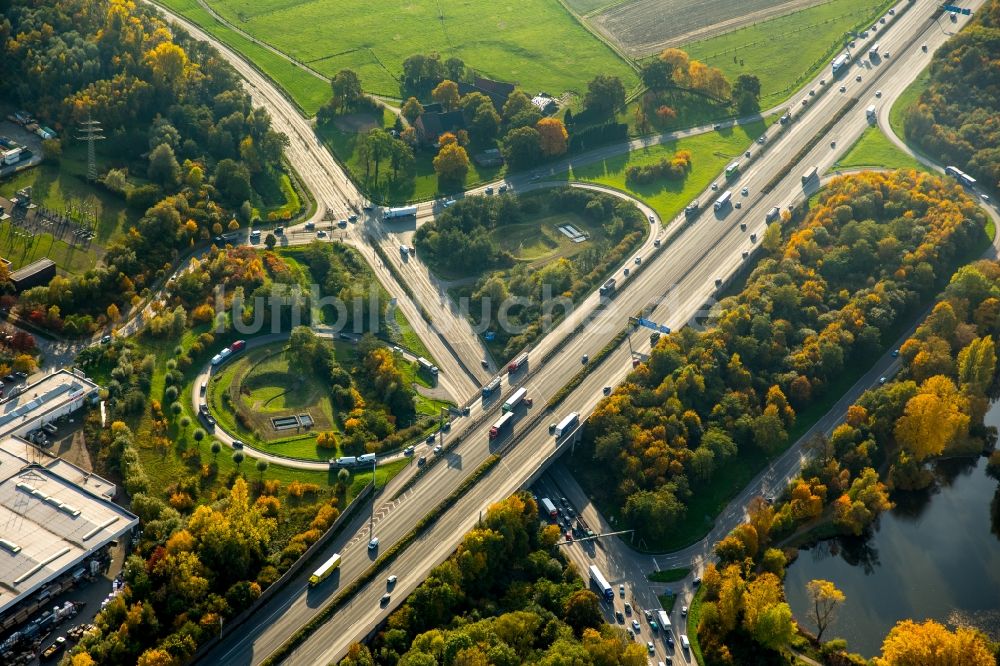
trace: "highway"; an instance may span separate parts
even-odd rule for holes
[[[762,233],[764,212],[774,205],[786,206],[803,195],[799,174],[802,165],[831,165],[865,128],[864,109],[877,88],[883,91],[881,104],[888,105],[930,59],[918,49],[921,40],[928,42],[930,52],[962,24],[927,21],[935,3],[919,0],[888,30],[879,32],[878,40],[893,56],[874,67],[860,57],[843,80],[847,93],[830,90],[831,80],[806,108],[796,106],[796,120],[787,126],[771,128],[764,146],[750,146],[754,158],[735,186],[749,188],[740,210],[729,209],[718,216],[708,209],[691,227],[674,220],[661,236],[668,241],[657,253],[644,247],[645,270],[626,281],[609,307],[600,310],[584,334],[566,340],[564,336],[598,304],[595,294],[545,338],[533,353],[529,375],[518,379],[535,399],[535,408],[521,414],[514,433],[520,440],[499,466],[457,502],[391,568],[400,578],[390,608],[400,602],[453,548],[489,504],[530,483],[562,448],[548,433],[547,424],[571,410],[588,414],[602,398],[601,387],[619,382],[631,368],[629,349],[623,344],[567,398],[556,414],[543,414],[543,403],[580,369],[583,354],[595,355],[625,324],[628,316],[653,304],[652,319],[676,328],[688,322],[716,293],[716,278],[724,282],[743,264],[742,252],[753,250],[750,233]],[[311,592],[292,583],[257,615],[204,658],[205,663],[259,663],[320,609],[338,589],[364,572],[376,555],[367,550],[367,524],[361,524],[334,542],[328,552],[340,552],[344,559],[339,576]],[[326,206],[341,218],[365,203],[330,156],[317,142],[310,126],[258,72],[189,23],[185,27],[198,37],[214,43],[246,79],[255,101],[270,109],[277,128],[290,133],[289,157],[321,205],[316,220]],[[452,430],[451,438],[463,433],[466,439],[411,490],[394,502],[388,502],[405,477],[398,476],[378,499],[376,532],[384,549],[403,536],[424,515],[446,497],[489,453],[486,433],[490,420],[471,418]],[[489,375],[478,364],[484,354],[465,321],[445,307],[434,311],[435,326],[446,331],[450,346],[428,328],[388,272],[365,243],[359,242],[373,268],[399,302],[442,368],[442,384],[450,382],[452,395],[470,395]],[[335,617],[300,646],[287,661],[297,664],[327,663],[341,656],[350,643],[361,638],[390,611],[377,603],[385,589],[381,578],[360,590]],[[849,97],[859,97],[858,105],[812,150],[798,168],[788,169],[787,160],[811,139]],[[428,274],[426,281],[412,274],[421,301],[432,303],[441,293]],[[360,239],[369,230],[378,235],[383,230],[369,217],[350,231]],[[778,172],[786,175],[770,195],[762,196],[759,189]],[[648,349],[648,337],[642,332],[633,343],[638,350]],[[704,206],[718,195],[709,189],[699,198]],[[805,87],[802,96],[819,85],[816,80]],[[852,79],[856,72],[863,76],[860,84]],[[738,230],[740,221],[746,221],[747,231]],[[542,369],[541,358],[552,355]]]
[[[583,353],[593,355],[622,328],[629,315],[670,294],[668,299],[653,310],[654,320],[676,327],[687,322],[716,291],[715,278],[724,280],[743,263],[742,252],[753,248],[748,235],[763,232],[765,211],[774,205],[786,206],[803,196],[800,169],[786,170],[788,158],[796,153],[852,95],[860,98],[857,106],[808,155],[802,163],[823,168],[833,163],[865,129],[864,109],[876,89],[882,89],[881,104],[888,105],[925,65],[931,55],[920,51],[920,43],[928,42],[930,53],[960,25],[928,21],[935,3],[917,1],[892,29],[879,33],[879,42],[893,55],[876,66],[856,63],[838,84],[847,86],[846,94],[834,89],[820,95],[782,131],[771,130],[764,146],[754,148],[756,159],[735,185],[750,189],[743,206],[717,217],[709,210],[693,225],[672,224],[666,228],[673,238],[660,252],[644,260],[653,263],[620,291],[609,308],[602,310],[585,334],[560,343],[559,328],[545,339],[556,351],[540,373],[535,369],[524,383],[535,400],[535,407],[521,416],[514,430],[520,441],[498,467],[451,507],[391,568],[401,578],[390,607],[402,600],[436,564],[444,560],[481,512],[492,502],[530,483],[560,448],[545,426],[570,410],[588,414],[602,397],[601,387],[619,382],[631,368],[629,350],[623,345],[580,385],[554,414],[540,414],[544,400],[555,393],[580,367]],[[400,501],[386,510],[375,529],[384,549],[402,537],[424,514],[447,496],[488,455],[487,422],[479,426]],[[359,591],[334,618],[303,643],[287,661],[294,664],[326,663],[340,657],[350,643],[363,637],[390,611],[377,603],[385,589],[380,579]],[[306,594],[292,595],[279,614],[262,613],[268,620],[252,621],[206,657],[207,662],[258,663],[313,614],[321,603]],[[344,557],[340,579],[316,591],[324,599],[365,570],[373,559],[366,549],[367,530],[338,540],[329,548]],[[759,195],[759,190],[776,172],[787,174],[769,196]],[[649,342],[644,332],[632,344],[640,349]],[[737,511],[720,519],[720,527],[741,514]],[[738,230],[741,219],[749,225],[746,232]],[[752,487],[745,492],[748,498],[760,490]],[[710,201],[710,190],[700,197],[703,202]],[[807,84],[804,95],[819,82]],[[672,566],[666,557],[659,566]],[[853,80],[861,72],[862,83]]]

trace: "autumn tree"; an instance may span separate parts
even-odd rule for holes
[[[996,659],[986,638],[977,630],[961,626],[953,632],[931,619],[919,624],[911,620],[904,620],[897,623],[889,633],[883,643],[881,656],[874,659],[875,666],[951,666],[960,664],[964,666],[996,666]]]
[[[845,594],[829,581],[815,578],[807,583],[806,590],[811,604],[808,613],[808,617],[817,627],[817,641],[821,641],[823,633],[833,621],[839,608],[845,602]]]
[[[401,114],[411,123],[415,122],[418,117],[424,112],[424,108],[416,98],[411,96],[406,101],[401,108]]]
[[[539,120],[535,127],[539,134],[541,154],[547,157],[552,157],[564,154],[567,150],[568,132],[560,119],[550,117]]]
[[[603,616],[600,606],[600,599],[591,590],[578,590],[569,596],[566,602],[563,616],[565,621],[574,631],[577,636],[581,636],[587,628],[600,628],[603,623]]]
[[[452,110],[458,107],[460,98],[457,84],[453,81],[445,79],[434,88],[431,94],[433,100],[441,105],[447,110]]]
[[[931,456],[939,455],[967,435],[970,421],[967,411],[968,401],[959,392],[952,380],[945,376],[937,375],[926,380],[920,387],[917,394],[907,402],[904,414],[896,423],[895,435],[900,444],[919,462]]]
[[[440,182],[452,186],[463,183],[470,168],[470,162],[466,149],[456,142],[445,143],[433,160],[433,166]]]

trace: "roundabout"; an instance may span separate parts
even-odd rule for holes
[[[207,363],[192,381],[191,407],[209,436],[232,450],[242,450],[253,457],[296,469],[331,470],[331,461],[341,456],[375,452],[380,464],[403,460],[402,448],[411,442],[420,450],[426,431],[434,428],[437,416],[447,403],[425,397],[412,389],[414,412],[395,414],[371,396],[360,358],[362,347],[360,337],[337,333],[327,327],[319,327],[309,332],[317,347],[330,355],[330,371],[325,374],[309,363],[289,344],[290,333],[269,334],[249,339],[240,351],[229,355],[217,365]],[[401,378],[410,386],[422,387],[416,371],[416,356],[395,346],[391,349],[379,343],[372,352],[395,360]]]

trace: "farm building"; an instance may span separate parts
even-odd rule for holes
[[[515,85],[509,83],[497,81],[480,77],[475,77],[473,83],[467,83],[459,82],[459,91],[462,96],[474,92],[479,92],[490,98],[496,110],[499,112],[509,96],[515,89]]]
[[[14,284],[15,290],[19,293],[36,286],[47,285],[56,274],[56,263],[47,257],[36,261],[10,274],[10,280]]]
[[[492,148],[475,154],[473,158],[477,165],[487,167],[491,167],[503,165],[503,158],[499,149],[495,148]]]
[[[531,103],[544,115],[549,115],[553,113],[557,110],[557,104],[555,100],[546,93],[542,92],[532,98]]]
[[[100,570],[107,559],[107,551],[111,543],[130,532],[138,523],[137,517],[111,501],[115,491],[115,485],[66,461],[48,454],[17,437],[0,438],[0,520],[5,526],[0,543],[0,620],[5,628],[16,626],[52,596]]]
[[[456,111],[437,113],[429,113],[425,111],[416,120],[414,124],[418,139],[422,144],[435,145],[440,135],[446,132],[454,132],[465,127],[463,111]]]

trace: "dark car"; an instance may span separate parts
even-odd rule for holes
[[[3,377],[3,380],[6,382],[12,383],[17,380],[16,376],[12,374],[8,374]]]
[[[17,377],[17,378],[23,380],[27,379],[28,375],[26,372],[20,371],[18,371],[13,374]]]

